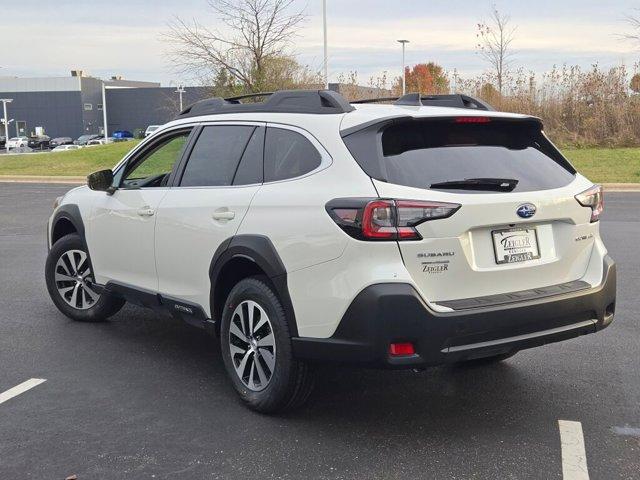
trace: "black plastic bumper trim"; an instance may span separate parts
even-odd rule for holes
[[[590,327],[595,331],[597,320],[588,320],[578,323],[552,329],[532,333],[528,334],[510,337],[489,341],[471,344],[448,347],[442,350],[443,353],[451,353],[496,346],[505,344],[518,342],[557,334],[574,330],[582,329]]]
[[[488,307],[545,298],[592,288],[590,284],[584,281],[577,280],[570,282],[544,287],[502,294],[471,298],[447,301],[435,301],[437,305],[450,308],[456,311],[481,307]]]
[[[520,302],[448,312],[436,312],[429,307],[412,285],[403,283],[388,283],[371,285],[358,294],[347,310],[333,336],[325,339],[292,337],[293,354],[299,359],[324,362],[354,363],[386,368],[412,368],[456,362],[521,350],[597,332],[607,327],[614,317],[616,300],[616,265],[608,255],[604,260],[602,282],[596,287],[566,292],[558,295],[532,298]],[[389,343],[412,342],[416,350],[416,355],[404,357],[391,357],[388,352]]]

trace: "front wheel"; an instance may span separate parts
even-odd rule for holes
[[[313,373],[309,365],[294,358],[292,352],[290,331],[284,311],[279,298],[264,278],[248,278],[241,281],[233,288],[228,297],[224,308],[220,333],[222,355],[226,369],[235,389],[244,403],[253,410],[264,413],[275,413],[294,408],[303,404],[310,394],[313,384]]]
[[[76,234],[71,234],[65,236],[56,242],[51,249],[47,258],[45,269],[46,284],[50,297],[58,309],[68,317],[74,320],[88,322],[102,321],[118,312],[124,304],[124,300],[105,292],[100,292],[95,285],[91,264],[85,245],[80,236]]]

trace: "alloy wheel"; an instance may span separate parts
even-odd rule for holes
[[[229,334],[229,343],[231,359],[237,376],[246,387],[253,391],[261,391],[267,387],[274,373],[276,358],[276,349],[274,333],[271,322],[265,310],[257,303],[249,299],[240,303],[233,312],[230,323]]]
[[[69,250],[61,255],[56,264],[54,281],[58,292],[65,302],[72,307],[79,310],[86,310],[90,308],[99,300],[100,296],[95,290],[93,286],[93,279],[90,265],[86,252],[79,250]]]

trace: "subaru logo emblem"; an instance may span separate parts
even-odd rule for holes
[[[530,203],[525,204],[521,205],[517,208],[517,215],[522,218],[527,219],[533,217],[536,213],[537,209],[536,206]]]

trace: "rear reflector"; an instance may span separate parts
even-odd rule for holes
[[[455,123],[462,124],[486,124],[491,123],[491,119],[488,117],[458,117],[455,119]]]
[[[413,343],[391,343],[389,347],[389,354],[392,356],[409,356],[415,354],[415,349]]]

